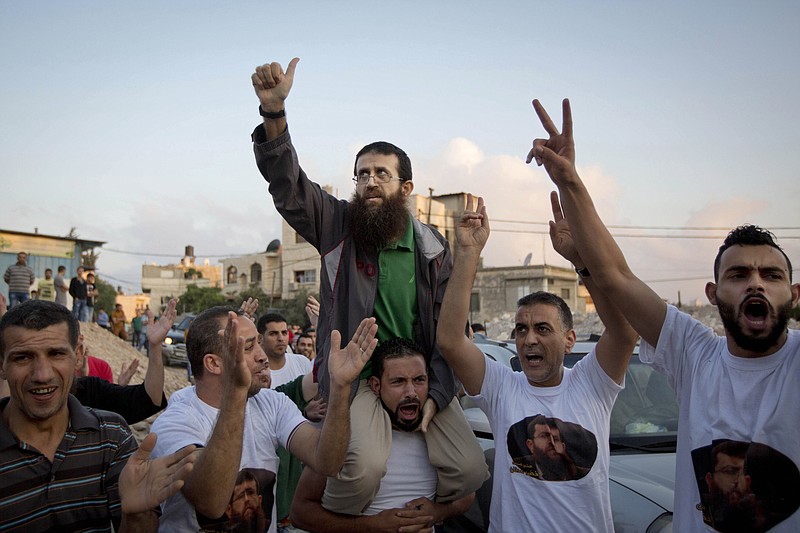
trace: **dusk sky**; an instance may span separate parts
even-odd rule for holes
[[[257,64],[300,57],[294,88],[286,104],[290,131],[305,171],[349,198],[354,154],[366,143],[380,139],[396,143],[411,156],[417,193],[470,192],[484,196],[494,225],[483,260],[487,266],[521,265],[529,252],[534,264],[565,265],[545,239],[552,185],[543,169],[524,164],[532,139],[545,135],[529,102],[538,97],[560,124],[560,100],[568,96],[572,102],[578,167],[604,219],[612,228],[635,273],[669,301],[702,299],[704,282],[711,278],[714,255],[728,228],[751,222],[773,229],[791,259],[800,265],[800,31],[800,2],[543,2],[537,1],[441,2],[57,2],[0,0],[0,178],[2,182],[1,229],[66,235],[73,226],[82,238],[108,242],[100,251],[99,272],[115,285],[139,291],[142,263],[176,263],[191,243],[199,260],[263,251],[271,240],[280,237],[280,220],[253,160],[250,132],[260,121],[250,76]]]

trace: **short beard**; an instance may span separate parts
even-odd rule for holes
[[[719,314],[726,332],[732,337],[734,342],[740,349],[755,353],[764,353],[774,348],[787,328],[789,314],[791,302],[781,305],[775,309],[765,300],[770,315],[774,316],[776,322],[774,327],[766,332],[764,336],[754,337],[745,333],[740,325],[739,320],[741,313],[735,306],[717,299],[717,305]]]
[[[377,206],[370,205],[362,196],[355,191],[350,201],[348,227],[349,232],[356,245],[357,249],[364,252],[374,249],[381,249],[400,237],[406,230],[409,218],[406,196],[402,194],[402,190],[398,190],[396,194],[383,197],[383,202]]]
[[[413,432],[420,426],[422,419],[422,407],[418,402],[418,416],[416,420],[412,422],[408,422],[400,420],[399,419],[396,412],[391,411],[381,398],[381,403],[384,409],[388,414],[393,428],[406,432]],[[401,402],[398,408],[405,404]]]

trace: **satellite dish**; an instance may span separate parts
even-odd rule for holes
[[[281,245],[280,240],[277,239],[273,239],[269,244],[266,250],[266,252],[278,252],[280,249]]]
[[[529,253],[528,253],[523,262],[523,266],[527,267],[528,265],[529,267],[532,259],[532,252],[531,252]]]

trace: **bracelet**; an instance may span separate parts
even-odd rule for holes
[[[582,278],[585,278],[590,277],[590,273],[588,269],[586,267],[579,269],[576,266],[575,270],[578,275]]]
[[[285,112],[285,108],[277,112],[268,112],[263,110],[259,104],[259,114],[263,117],[270,119],[278,119],[286,116]]]

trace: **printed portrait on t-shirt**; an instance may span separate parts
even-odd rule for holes
[[[271,522],[273,502],[273,487],[276,478],[275,473],[262,469],[255,469],[245,468],[238,473],[234,488],[225,512],[222,516],[215,519],[210,519],[198,513],[197,517],[201,532],[208,533],[214,532],[263,533],[269,530]]]
[[[704,522],[719,532],[765,532],[794,513],[800,505],[800,471],[790,458],[765,444],[722,439],[713,441],[710,445],[693,450],[691,454],[701,500],[698,507],[702,510]]]
[[[597,441],[594,434],[577,424],[539,414],[534,416],[527,417],[511,426],[508,431],[507,442],[508,450],[513,463],[511,473],[521,473],[545,481],[567,481],[579,479],[587,475],[597,459]]]

